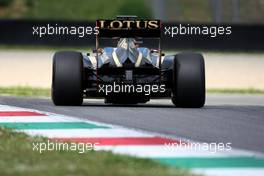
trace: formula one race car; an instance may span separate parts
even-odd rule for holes
[[[152,98],[158,98],[171,97],[174,104],[178,107],[191,107],[196,108],[204,106],[205,100],[205,79],[204,60],[202,55],[197,53],[181,53],[174,55],[165,55],[161,50],[160,43],[161,37],[160,20],[139,20],[134,16],[119,16],[114,20],[96,20],[96,26],[98,33],[96,36],[96,49],[91,53],[83,54],[79,52],[70,51],[56,52],[53,59],[52,91],[52,99],[55,105],[82,105],[83,98],[100,97],[105,99],[105,103],[122,104],[129,104],[146,103]],[[157,45],[156,49],[149,48],[154,45]],[[99,47],[99,43],[106,46],[107,47]],[[144,46],[138,46],[144,44]]]

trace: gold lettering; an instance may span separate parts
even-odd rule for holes
[[[113,29],[118,29],[122,28],[123,24],[121,21],[115,20],[116,21],[112,21],[110,24],[110,28]],[[115,28],[116,25],[115,24],[119,25],[116,27]]]
[[[101,20],[100,21],[99,20],[100,24],[99,28],[105,28],[105,21]]]
[[[148,23],[148,27],[151,29],[155,29],[159,28],[158,21],[156,21],[152,20],[154,21],[149,21]]]
[[[143,29],[147,27],[146,25],[148,24],[146,23],[147,21],[140,21],[136,21],[136,27],[139,29]],[[142,25],[142,22],[143,22],[143,27],[142,27],[141,23]]]
[[[104,20],[100,20],[98,25],[99,25],[100,28],[116,29],[126,28],[130,29],[134,28],[143,29],[158,29],[159,27],[159,21],[156,20],[148,21],[147,20],[143,21],[138,20],[136,21],[132,21],[128,20],[122,21],[117,20],[111,21],[109,23]]]
[[[131,23],[134,23],[136,21],[123,21],[124,25],[126,22],[126,28],[130,29],[131,27]]]

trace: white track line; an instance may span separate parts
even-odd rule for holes
[[[44,116],[30,116],[30,118],[27,116],[14,116],[10,117],[6,116],[1,116],[0,121],[0,123],[24,123],[29,122],[27,123],[34,122],[72,122],[74,121],[68,119],[56,117]],[[77,119],[73,122],[78,122],[82,122],[84,121],[77,120]]]
[[[205,175],[210,176],[263,176],[264,174],[264,168],[216,168],[218,169],[212,168],[208,168],[204,169],[192,169],[192,171],[196,173]]]
[[[24,132],[27,134],[35,136],[43,136],[51,138],[64,138],[69,137],[67,138],[80,137],[153,137],[153,135],[148,134],[144,134],[140,132],[137,132],[133,130],[123,129],[50,129],[46,130],[17,130],[20,131]]]
[[[126,154],[139,157],[146,158],[169,157],[167,158],[176,157],[214,157],[212,158],[219,157],[238,157],[244,156],[242,157],[247,157],[256,156],[252,153],[248,152],[241,152],[229,151],[231,152],[225,151],[218,151],[214,153],[209,151],[203,150],[195,150],[188,148],[180,147],[176,150],[174,149],[172,150],[163,145],[139,145],[131,146],[119,145],[117,146],[96,146],[97,151],[98,150],[105,150],[120,154]]]

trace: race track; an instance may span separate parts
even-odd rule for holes
[[[86,100],[83,106],[75,107],[57,107],[53,105],[50,99],[12,97],[4,96],[0,97],[0,104],[29,108],[50,112],[73,116],[99,122],[108,123],[158,133],[167,136],[181,138],[185,138],[197,141],[206,142],[217,142],[232,143],[232,147],[241,149],[245,149],[264,153],[264,95],[234,95],[212,94],[207,96],[207,102],[205,107],[201,109],[190,109],[176,108],[171,104],[170,100],[153,100],[147,104],[131,106],[123,106],[105,105],[102,100]]]

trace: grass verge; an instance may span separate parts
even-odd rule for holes
[[[48,88],[35,88],[28,86],[17,86],[13,87],[0,87],[0,95],[4,95],[19,96],[26,96],[43,97],[48,97],[52,94],[50,94],[50,89]]]
[[[40,142],[47,142],[47,138],[37,137],[30,137],[23,133],[17,133],[12,130],[0,127],[0,137],[1,141],[0,146],[0,165],[1,175],[10,176],[24,175],[31,176],[44,176],[67,175],[73,175],[80,176],[85,175],[100,176],[104,175],[111,176],[141,176],[145,175],[162,176],[187,176],[192,174],[180,169],[167,167],[148,159],[142,159],[121,155],[116,155],[109,152],[96,151],[91,151],[81,154],[75,151],[47,151],[40,154],[38,151],[33,151],[33,147],[32,143],[37,141]]]
[[[0,87],[0,95],[18,96],[22,96],[41,97],[50,97],[51,93],[51,92],[49,88],[36,88],[28,86],[16,86],[12,87]],[[212,89],[206,89],[207,93],[214,93],[233,94],[264,94],[264,89],[257,89],[253,88],[241,89],[218,88],[214,88]]]
[[[36,45],[6,45],[0,44],[0,51],[3,50],[3,51],[12,50],[33,51],[31,50],[38,51],[48,51],[53,52],[57,51],[70,50],[84,52],[91,52],[94,47],[95,49],[95,46],[61,46],[54,46]]]
[[[245,89],[230,89],[226,88],[228,89],[222,88],[211,88],[213,89],[209,89],[208,88],[207,93],[218,93],[233,94],[264,94],[264,89],[247,88]]]

